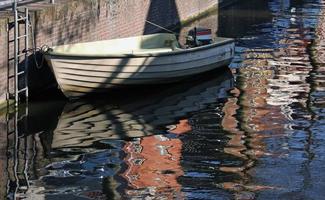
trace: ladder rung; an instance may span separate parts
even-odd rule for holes
[[[11,131],[11,132],[6,133],[9,135],[16,133],[15,132],[15,131]]]
[[[26,20],[27,18],[28,17],[24,17],[17,19],[17,22]]]
[[[16,75],[12,75],[8,76],[8,79],[14,78],[15,76]]]
[[[17,76],[21,75],[25,73],[25,71],[20,71],[22,72],[18,72],[17,75]]]
[[[17,9],[17,13],[24,14],[26,13],[26,11],[21,9]]]
[[[17,57],[26,56],[26,53],[21,53],[23,54],[18,54]]]
[[[18,37],[17,36],[17,40],[21,39],[22,38],[27,38],[27,35],[22,35]],[[8,42],[10,43],[15,42],[14,38],[13,40],[9,40]]]
[[[17,76],[21,75],[25,73],[25,71],[20,71],[22,72],[17,73]],[[10,75],[9,74],[8,79],[14,78],[16,76],[14,75]]]
[[[18,58],[22,56],[25,56],[27,54],[25,53],[21,53],[23,54],[18,54],[17,57]],[[15,59],[15,57],[11,57],[13,58],[9,58],[8,61],[11,61]]]
[[[21,39],[22,38],[27,37],[26,33],[25,35],[21,35],[18,37],[17,38],[17,39]]]
[[[20,116],[17,121],[18,121],[18,122],[23,120],[26,116],[27,118],[27,115],[25,114],[21,116]]]
[[[22,89],[17,92],[18,94],[22,92],[27,91],[28,88],[26,87]]]

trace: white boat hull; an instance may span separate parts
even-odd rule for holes
[[[190,49],[184,49],[173,52],[145,54],[137,55],[128,55],[114,56],[110,55],[106,56],[74,56],[45,54],[45,56],[54,73],[60,88],[67,97],[77,97],[96,92],[103,92],[110,88],[134,85],[155,84],[169,83],[181,80],[183,78],[215,69],[219,67],[228,65],[233,57],[234,51],[234,42],[230,39],[222,38],[220,44],[216,44]]]

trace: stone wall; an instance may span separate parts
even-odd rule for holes
[[[169,27],[194,16],[218,4],[218,0],[67,0],[55,0],[56,4],[52,5],[44,2],[31,4],[28,5],[31,11],[32,20],[34,27],[34,33],[37,46],[48,45],[50,46],[55,45],[71,43],[92,41],[139,35],[151,33],[159,31],[157,27],[151,25],[144,21],[148,20],[165,27]],[[7,44],[8,38],[7,27],[8,19],[12,21],[12,17],[7,17],[9,11],[0,13],[0,103],[4,100],[7,86],[7,59],[8,51]],[[30,70],[30,85],[34,88],[44,87],[49,84],[50,71],[47,69],[38,70],[31,63]]]
[[[151,33],[157,31],[157,28],[145,22],[147,20],[165,27],[168,27],[197,14],[212,6],[217,4],[217,0],[131,0],[71,0],[66,3],[57,5],[42,12],[38,12],[36,18],[36,34],[38,45],[46,44],[51,45],[61,44],[74,42],[99,40],[117,38]]]
[[[0,108],[2,107],[1,104],[3,104],[3,102],[1,102],[1,100],[5,99],[5,93],[7,85],[7,43],[7,39],[6,34],[7,36],[6,29],[6,20],[4,19],[0,19],[0,46],[1,44],[0,50]]]
[[[6,171],[7,171],[7,126],[5,118],[5,115],[1,115],[1,112],[0,115],[0,169],[1,173],[0,180],[0,199],[2,198],[6,195],[6,191],[7,179],[8,179]]]

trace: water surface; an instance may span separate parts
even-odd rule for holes
[[[7,149],[6,181],[4,195],[12,199],[165,199],[322,199],[325,195],[323,189],[325,185],[325,150],[324,146],[325,114],[325,60],[324,56],[325,22],[325,2],[321,0],[272,0],[268,1],[252,0],[238,3],[193,23],[191,26],[203,26],[212,28],[219,36],[236,38],[236,55],[229,69],[217,70],[180,83],[165,86],[115,92],[105,97],[67,102],[64,98],[57,96],[43,98],[30,103],[28,119],[14,127],[14,120],[9,124]],[[17,128],[17,135],[9,130]],[[185,27],[181,33],[186,32],[190,27]]]

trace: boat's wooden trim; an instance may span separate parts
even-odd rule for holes
[[[81,54],[83,55],[77,54],[67,54],[50,51],[50,50],[44,53],[48,57],[54,57],[60,59],[60,58],[64,59],[68,59],[91,58],[125,58],[146,57],[160,57],[173,55],[184,54],[199,51],[213,48],[227,44],[234,43],[234,39],[228,38],[224,38],[218,37],[216,42],[212,44],[203,46],[186,49],[179,49],[172,51],[168,52],[152,53],[144,53],[124,54],[109,54],[93,55]]]

